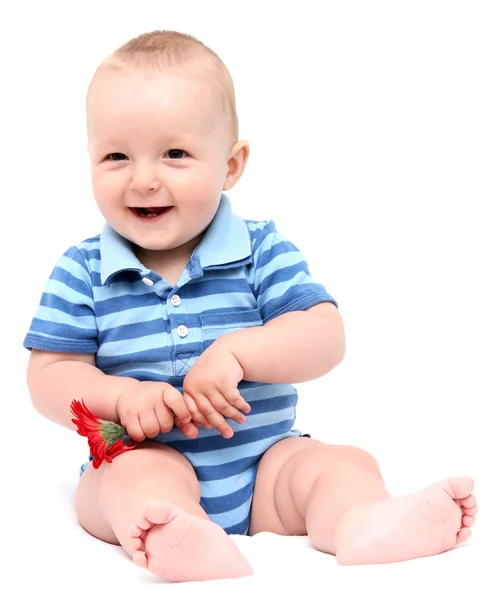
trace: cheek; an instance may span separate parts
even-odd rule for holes
[[[111,173],[91,172],[91,178],[92,188],[96,201],[101,204],[111,204],[116,200],[119,194],[120,187],[118,179]]]
[[[188,170],[178,179],[179,189],[194,206],[203,206],[207,204],[209,198],[216,196],[220,197],[223,187],[223,182],[224,178],[219,171],[218,167],[214,165],[208,165],[204,167],[192,172]]]

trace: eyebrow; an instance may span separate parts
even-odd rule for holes
[[[159,137],[158,144],[161,145],[170,145],[174,142],[178,142],[185,143],[191,141],[191,137],[196,139],[200,136],[189,136],[183,133],[177,133],[175,134],[169,134]],[[120,146],[125,145],[130,143],[130,140],[117,138],[104,138],[97,140],[96,139],[97,136],[94,136],[95,140],[94,145],[99,147],[106,146]],[[90,135],[90,139],[94,138]]]

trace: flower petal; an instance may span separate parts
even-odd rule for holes
[[[133,444],[124,445],[124,441],[120,440],[114,444],[107,449],[107,454],[113,458],[127,451],[134,449],[136,446]]]
[[[120,425],[111,421],[105,421],[97,417],[91,413],[83,401],[79,401],[73,400],[71,404],[71,412],[76,418],[71,420],[77,427],[77,433],[87,438],[93,467],[98,469],[104,460],[110,464],[113,458],[124,452],[134,449],[135,445],[131,443],[127,445],[124,444],[122,439],[127,430]]]

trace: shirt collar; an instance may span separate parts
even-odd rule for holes
[[[224,265],[228,265],[251,257],[251,245],[248,229],[245,222],[240,218],[233,214],[231,204],[227,196],[223,193],[217,212],[200,243],[194,253],[198,258],[201,268],[206,268]],[[103,285],[107,284],[110,278],[122,271],[131,271],[146,272],[147,270],[135,255],[130,241],[118,234],[107,222],[102,231],[100,238],[101,270],[101,281]]]

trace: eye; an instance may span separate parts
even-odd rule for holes
[[[119,152],[115,152],[107,155],[106,158],[107,160],[116,161],[121,161],[126,160],[129,158],[124,154]]]
[[[171,159],[178,159],[182,158],[188,154],[184,151],[180,149],[172,149],[167,152],[165,155]]]

